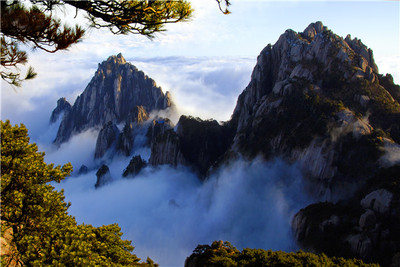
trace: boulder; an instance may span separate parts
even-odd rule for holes
[[[361,200],[360,205],[365,209],[372,209],[372,210],[381,214],[384,214],[389,212],[391,207],[391,203],[393,198],[393,194],[385,189],[379,189],[372,192],[367,195]]]

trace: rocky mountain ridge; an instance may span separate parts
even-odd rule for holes
[[[328,200],[341,197],[344,187],[350,188],[364,179],[365,170],[358,178],[354,173],[343,182],[343,177],[348,176],[342,169],[346,163],[342,159],[357,160],[340,149],[347,141],[360,144],[354,153],[359,155],[363,154],[361,150],[375,150],[372,140],[365,140],[377,133],[373,129],[381,129],[388,132],[392,137],[397,137],[399,133],[395,126],[399,120],[393,118],[399,115],[400,105],[378,81],[382,78],[374,61],[372,51],[359,41],[348,36],[344,39],[334,34],[319,22],[309,24],[304,32],[298,33],[288,29],[274,45],[268,45],[259,56],[249,84],[239,97],[231,122],[236,124],[236,132],[233,142],[233,150],[252,157],[260,153],[266,158],[281,156],[290,161],[300,162],[304,171],[313,179],[321,183],[318,192]],[[377,156],[366,160],[375,168]],[[339,185],[339,195],[335,196],[335,185]],[[382,106],[386,105],[389,110],[383,111]]]
[[[233,159],[241,157],[250,160],[260,156],[267,160],[278,157],[290,163],[298,163],[303,172],[308,184],[307,192],[320,202],[308,206],[295,215],[292,224],[294,234],[302,248],[325,253],[331,256],[360,257],[368,261],[377,261],[384,265],[390,264],[392,257],[400,251],[400,230],[395,222],[400,220],[399,160],[387,160],[390,146],[400,152],[400,87],[394,83],[390,75],[381,76],[374,61],[373,52],[358,39],[350,36],[343,38],[335,34],[320,22],[312,23],[302,32],[287,30],[274,45],[270,44],[261,51],[248,85],[238,98],[231,120],[223,123],[185,116],[181,116],[176,126],[167,118],[149,118],[150,109],[164,109],[171,106],[170,96],[152,86],[145,102],[125,102],[115,85],[124,84],[117,74],[127,67],[121,55],[113,57],[99,65],[99,69],[87,88],[64,118],[55,142],[63,142],[72,134],[88,127],[102,127],[96,147],[96,158],[102,158],[111,150],[130,157],[136,138],[146,136],[142,144],[151,149],[149,159],[134,155],[123,176],[133,178],[145,167],[167,164],[174,166],[186,165],[196,172],[202,180],[207,179],[209,173]],[[102,172],[98,173],[97,188],[111,181],[107,166],[102,166]],[[85,110],[84,103],[104,115],[83,119],[79,112]],[[99,103],[99,98],[124,108],[112,110]],[[107,83],[115,94],[102,94]],[[116,126],[122,122],[126,124],[121,132]],[[70,125],[73,120],[70,114],[79,119]],[[95,114],[86,110],[85,114]]]

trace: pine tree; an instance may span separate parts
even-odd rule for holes
[[[121,239],[122,234],[119,226],[115,224],[99,227],[95,227],[86,224],[78,225],[74,217],[67,214],[70,203],[65,203],[63,191],[57,191],[48,182],[60,182],[71,173],[72,167],[70,163],[60,166],[44,163],[44,153],[39,153],[36,144],[30,144],[27,130],[24,125],[12,127],[9,121],[1,122],[1,237],[6,241],[4,247],[2,241],[2,266],[93,266],[97,265],[106,266],[130,266],[143,265],[152,266],[156,265],[148,258],[147,263],[139,263],[140,259],[135,255],[131,253],[134,248],[129,241]]]

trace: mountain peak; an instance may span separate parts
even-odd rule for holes
[[[109,56],[106,62],[108,63],[112,63],[111,62],[119,65],[120,64],[126,64],[126,60],[125,59],[122,55],[122,53],[120,53],[116,55]]]
[[[100,63],[94,76],[87,86],[83,93],[77,98],[70,112],[64,117],[57,134],[55,141],[56,145],[68,140],[72,134],[78,133],[92,127],[100,128],[105,124],[110,121],[116,124],[124,122],[129,118],[131,109],[137,106],[142,106],[147,113],[156,110],[163,110],[171,106],[172,104],[169,94],[164,94],[161,88],[156,85],[155,81],[136,68],[136,67],[125,60],[121,53],[117,55],[110,56],[107,60]]]
[[[399,112],[399,103],[395,102],[387,90],[379,84],[381,79],[371,50],[358,39],[352,39],[349,35],[345,38],[338,36],[318,21],[309,25],[302,33],[289,30],[280,36],[277,42],[264,48],[258,57],[249,85],[239,97],[232,117],[237,126],[233,147],[237,148],[241,153],[254,155],[263,153],[265,157],[287,155],[291,160],[297,159],[300,154],[310,157],[308,162],[315,162],[315,164],[304,164],[306,172],[319,179],[330,179],[339,173],[333,155],[315,153],[318,149],[332,151],[335,149],[326,149],[328,142],[323,135],[332,128],[343,129],[345,124],[354,126],[352,136],[356,139],[371,133],[370,129],[381,128],[392,136],[399,136],[393,117]],[[338,139],[332,132],[334,143],[346,142],[344,133],[349,133],[346,129]],[[343,122],[340,115],[342,110],[348,110],[349,122]],[[362,120],[362,116],[369,116],[370,127]],[[316,120],[310,119],[311,112],[317,112]],[[314,142],[318,142],[311,136],[318,136],[321,140],[318,146]],[[319,158],[330,158],[323,163]],[[300,136],[307,137],[302,142]],[[312,106],[312,110],[306,109]],[[388,114],[393,110],[394,114]],[[297,131],[292,129],[298,127]]]
[[[322,33],[325,30],[327,30],[327,27],[323,26],[322,22],[320,21],[316,21],[318,22],[312,23],[306,28],[302,34],[304,36],[308,37],[309,39],[313,39],[318,33]]]
[[[57,121],[61,115],[67,113],[71,110],[71,106],[69,102],[67,101],[65,97],[61,97],[63,98],[58,99],[56,108],[53,111],[50,118],[50,123],[53,123]]]

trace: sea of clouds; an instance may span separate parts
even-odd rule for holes
[[[133,178],[122,178],[122,172],[129,162],[130,158],[115,156],[111,159],[106,159],[113,181],[105,186],[95,189],[97,167],[82,175],[75,173],[59,184],[53,183],[57,190],[64,189],[66,200],[72,203],[68,213],[76,217],[78,222],[99,226],[118,222],[122,229],[124,239],[132,240],[135,247],[134,253],[143,259],[150,257],[163,266],[183,266],[184,261],[198,244],[209,244],[215,240],[227,240],[239,248],[245,247],[292,251],[297,249],[292,234],[290,225],[291,219],[296,212],[311,202],[306,195],[301,174],[297,165],[289,165],[278,159],[267,163],[261,158],[250,161],[239,159],[221,167],[203,182],[187,167],[183,166],[174,167],[166,166],[148,167]],[[88,131],[75,136],[58,150],[50,151],[46,157],[51,163],[75,155],[79,157],[79,161],[93,168],[101,162],[93,160],[94,144],[93,131]],[[132,154],[146,155],[146,149],[139,147]],[[87,143],[82,148],[78,145]],[[76,158],[71,158],[73,165]]]
[[[198,244],[209,244],[215,240],[227,240],[239,248],[248,247],[292,251],[297,248],[292,237],[290,222],[293,214],[310,202],[303,189],[301,173],[296,165],[289,165],[278,159],[268,163],[259,158],[251,162],[239,159],[218,169],[203,183],[188,167],[180,166],[175,168],[168,166],[148,167],[136,177],[130,179],[122,178],[122,173],[130,161],[129,157],[116,156],[101,160],[93,160],[98,129],[91,129],[74,136],[58,148],[52,144],[61,120],[49,125],[49,118],[58,98],[64,96],[73,104],[77,96],[82,93],[98,65],[86,63],[71,71],[78,73],[73,80],[66,78],[71,76],[63,66],[55,67],[50,77],[38,77],[35,83],[27,82],[25,89],[3,90],[2,101],[2,119],[10,119],[12,124],[24,123],[29,130],[31,141],[37,143],[40,151],[46,151],[45,161],[61,165],[71,161],[75,172],[60,184],[54,184],[57,190],[64,189],[66,200],[72,203],[69,212],[80,223],[92,224],[96,226],[117,223],[121,226],[124,239],[132,240],[136,254],[144,260],[148,256],[163,266],[181,266]],[[170,91],[180,114],[192,115],[205,119],[212,118],[222,121],[229,120],[235,106],[237,97],[249,82],[255,58],[202,58],[170,57],[166,58],[145,58],[127,59],[153,79],[165,90]],[[95,190],[96,171],[103,161],[109,166],[113,182]],[[150,151],[139,142],[132,155],[139,154],[145,159],[149,159]],[[78,170],[83,163],[90,168],[90,172],[78,176]],[[49,84],[57,84],[57,89],[52,88]]]

